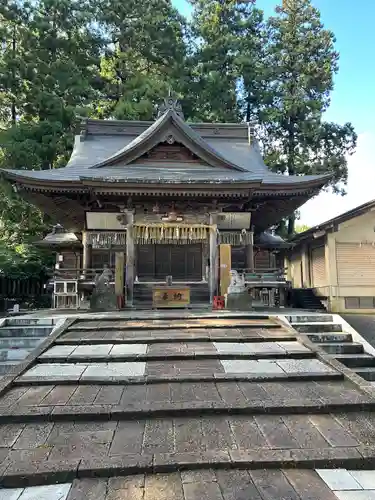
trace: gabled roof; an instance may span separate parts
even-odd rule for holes
[[[357,217],[366,213],[371,209],[375,208],[375,200],[372,200],[357,207],[324,222],[320,224],[314,226],[305,231],[295,235],[291,240],[296,243],[300,242],[300,241],[314,238],[314,234],[320,231],[326,231],[331,229],[335,230],[338,225],[347,221],[353,218]]]
[[[158,118],[151,126],[113,155],[103,161],[97,163],[89,168],[100,168],[117,165],[124,166],[134,161],[161,142],[179,142],[195,153],[203,161],[214,167],[244,171],[244,168],[225,158],[208,144],[205,140],[183,121],[177,113],[172,109],[168,109],[165,113]]]
[[[293,246],[293,244],[284,240],[280,235],[273,234],[269,231],[265,231],[261,233],[256,235],[255,236],[254,245],[258,246],[259,248],[276,249],[289,248]]]
[[[115,183],[128,184],[226,184],[267,188],[275,190],[282,186],[286,190],[298,191],[319,190],[329,179],[331,175],[297,176],[286,176],[271,172],[265,165],[256,141],[249,141],[249,133],[247,124],[189,124],[184,121],[175,101],[169,99],[164,106],[164,111],[155,122],[118,121],[112,120],[87,120],[81,135],[76,136],[73,152],[66,167],[57,169],[38,171],[2,169],[5,177],[26,186],[51,189],[58,185],[83,189],[89,183],[111,184]],[[175,161],[161,162],[143,161],[142,156],[164,141],[180,143],[194,154],[198,160],[193,162]]]

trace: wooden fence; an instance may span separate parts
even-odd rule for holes
[[[19,278],[9,278],[4,276],[0,276],[0,311],[3,312],[13,307],[13,305],[17,303],[26,308],[50,307],[50,299],[45,288],[48,278],[27,278],[23,279]]]

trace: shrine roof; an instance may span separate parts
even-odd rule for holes
[[[307,185],[319,188],[326,183],[331,175],[295,176],[287,176],[271,172],[265,164],[257,142],[249,139],[248,124],[189,124],[183,120],[174,100],[172,106],[165,105],[164,110],[155,122],[120,121],[110,120],[86,120],[81,134],[76,136],[72,155],[66,166],[58,169],[36,171],[1,169],[6,178],[24,185],[30,183],[42,186],[61,184],[80,184],[84,187],[87,181],[106,184],[119,183],[130,183],[151,184],[232,183],[268,185],[281,185],[298,188]],[[170,159],[163,161],[144,158],[154,147],[163,144],[180,144],[194,156],[194,161],[187,161],[183,158]]]

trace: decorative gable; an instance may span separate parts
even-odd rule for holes
[[[173,141],[166,141],[158,144],[149,151],[145,153],[133,163],[161,162],[165,163],[172,162],[187,162],[205,164],[207,163],[202,160],[191,150],[181,143]]]
[[[139,163],[145,160],[150,161],[150,154],[159,161],[198,161],[203,164],[218,168],[240,171],[246,171],[243,167],[233,163],[222,156],[219,152],[215,150],[196,132],[184,122],[180,115],[176,113],[175,109],[168,109],[165,113],[160,116],[150,127],[114,155],[89,168],[99,168],[107,166],[120,165],[125,165],[136,162]]]

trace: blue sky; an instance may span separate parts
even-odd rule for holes
[[[325,192],[307,203],[301,210],[301,222],[310,225],[317,224],[375,198],[375,92],[373,91],[375,78],[375,0],[359,0],[355,2],[348,0],[314,0],[313,5],[319,9],[324,26],[333,31],[337,39],[336,48],[340,54],[340,69],[335,79],[335,86],[330,107],[325,118],[339,123],[352,122],[359,136],[357,151],[349,160],[349,177],[347,189],[348,194],[342,198]],[[258,7],[263,9],[267,15],[272,14],[275,6],[282,0],[257,0]],[[182,13],[188,15],[190,8],[185,0],[171,0]]]

